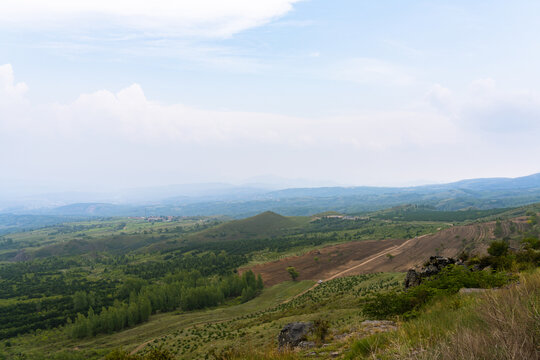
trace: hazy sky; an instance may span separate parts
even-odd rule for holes
[[[48,189],[101,189],[200,182],[240,182],[266,175],[323,182],[364,185],[390,185],[450,181],[463,178],[524,175],[540,171],[540,1],[492,1],[230,0],[83,0],[1,0],[0,11],[0,185],[5,189],[30,187]]]

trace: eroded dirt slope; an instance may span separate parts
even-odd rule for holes
[[[405,271],[410,268],[422,264],[429,256],[436,255],[456,257],[463,249],[473,253],[484,253],[489,245],[494,239],[495,222],[489,222],[462,226],[456,226],[431,234],[412,239],[394,239],[375,241],[359,241],[325,247],[305,254],[301,256],[291,257],[251,267],[254,272],[262,275],[265,285],[270,286],[290,279],[286,268],[293,265],[300,274],[299,279],[322,280],[330,279],[335,277],[374,272]],[[517,218],[512,220],[516,231],[523,230],[526,226],[526,218]],[[511,234],[510,222],[502,222],[503,237]]]

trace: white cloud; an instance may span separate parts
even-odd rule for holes
[[[472,132],[486,132],[494,134],[500,133],[504,135],[513,134],[520,136],[532,130],[540,130],[540,95],[531,91],[519,91],[507,89],[500,89],[496,84],[495,80],[489,78],[474,80],[461,95],[454,94],[451,90],[436,84],[429,92],[427,96],[429,103],[448,115],[454,117],[461,127],[465,128]]]
[[[76,27],[92,25],[96,29],[117,25],[137,30],[172,33],[179,35],[194,35],[227,37],[244,30],[264,24],[291,11],[294,3],[302,0],[196,0],[95,0],[91,1],[67,0],[2,0],[0,4],[0,23],[12,27],[57,29],[69,24]]]
[[[131,143],[159,145],[179,143],[204,145],[209,144],[256,146],[262,144],[300,149],[334,147],[338,146],[353,149],[368,149],[381,150],[407,146],[420,146],[452,142],[455,137],[455,129],[449,121],[433,112],[395,111],[366,113],[347,117],[314,119],[265,113],[234,111],[213,111],[189,107],[181,104],[166,105],[147,99],[141,87],[135,84],[115,93],[105,90],[79,96],[73,103],[50,105],[27,115],[32,124],[25,123],[23,130],[32,132],[36,135],[60,139],[94,138],[98,142],[102,139],[114,139]],[[18,120],[13,119],[12,129],[24,124]]]
[[[27,90],[27,87],[25,83],[15,83],[13,70],[11,64],[0,65],[0,105],[4,104],[13,103],[19,103],[23,101],[23,97]]]
[[[440,109],[442,111],[446,112],[451,113],[455,111],[455,96],[450,89],[444,87],[439,84],[435,84],[428,92],[426,95],[426,101],[436,108]]]
[[[496,166],[523,174],[536,165],[528,161],[519,161],[519,153],[540,151],[533,139],[540,135],[538,128],[521,129],[511,141],[501,142],[498,137],[491,137],[471,126],[467,122],[474,104],[485,112],[498,111],[497,102],[476,102],[465,94],[460,99],[454,94],[459,93],[436,85],[422,104],[408,110],[363,111],[349,116],[313,118],[241,111],[212,111],[179,104],[165,104],[148,99],[140,86],[135,84],[116,92],[105,90],[81,95],[71,103],[38,105],[24,98],[25,86],[15,82],[11,67],[3,65],[0,69],[0,95],[5,101],[0,107],[0,168],[10,169],[0,179],[11,174],[18,174],[29,179],[48,177],[50,181],[75,179],[104,184],[155,184],[158,180],[168,184],[205,180],[210,181],[245,178],[259,174],[270,173],[286,177],[311,177],[315,179],[331,179],[347,183],[376,184],[381,180],[410,181],[420,178],[440,180],[487,175],[480,171]],[[526,104],[525,109],[540,110],[540,103],[530,102],[526,96],[512,95],[521,100],[511,104]],[[452,103],[451,111],[439,105]],[[486,159],[498,159],[494,164]]]

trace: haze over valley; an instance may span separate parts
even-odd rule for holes
[[[540,2],[528,0],[476,2],[466,1],[250,0],[76,0],[0,0],[0,360],[302,360],[306,359],[509,360],[540,360],[540,77]]]

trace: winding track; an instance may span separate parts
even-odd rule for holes
[[[416,240],[429,235],[428,233],[427,235],[423,235],[414,239],[410,239],[406,241],[400,245],[396,245],[382,251],[371,256],[366,260],[347,269],[339,272],[323,280],[325,282],[340,277],[349,272],[369,263],[374,260],[375,260],[392,252],[398,251],[411,242],[411,241]],[[296,298],[310,291],[319,286],[318,282],[308,289],[282,302],[282,304],[287,303]]]
[[[382,251],[371,256],[366,260],[349,268],[339,272],[325,279],[324,281],[332,280],[341,276],[355,269],[383,256],[385,256],[389,253],[398,251],[405,246],[414,239],[409,239],[400,245],[396,245]],[[320,284],[318,282],[311,287],[292,297],[282,302],[283,305],[298,297],[312,290]],[[129,353],[134,356],[136,353],[140,351],[147,345],[155,340],[154,338],[139,345]],[[195,324],[190,325],[192,326],[207,323],[207,321]],[[227,321],[228,320],[223,320],[219,322]],[[423,235],[422,237],[427,235]]]

